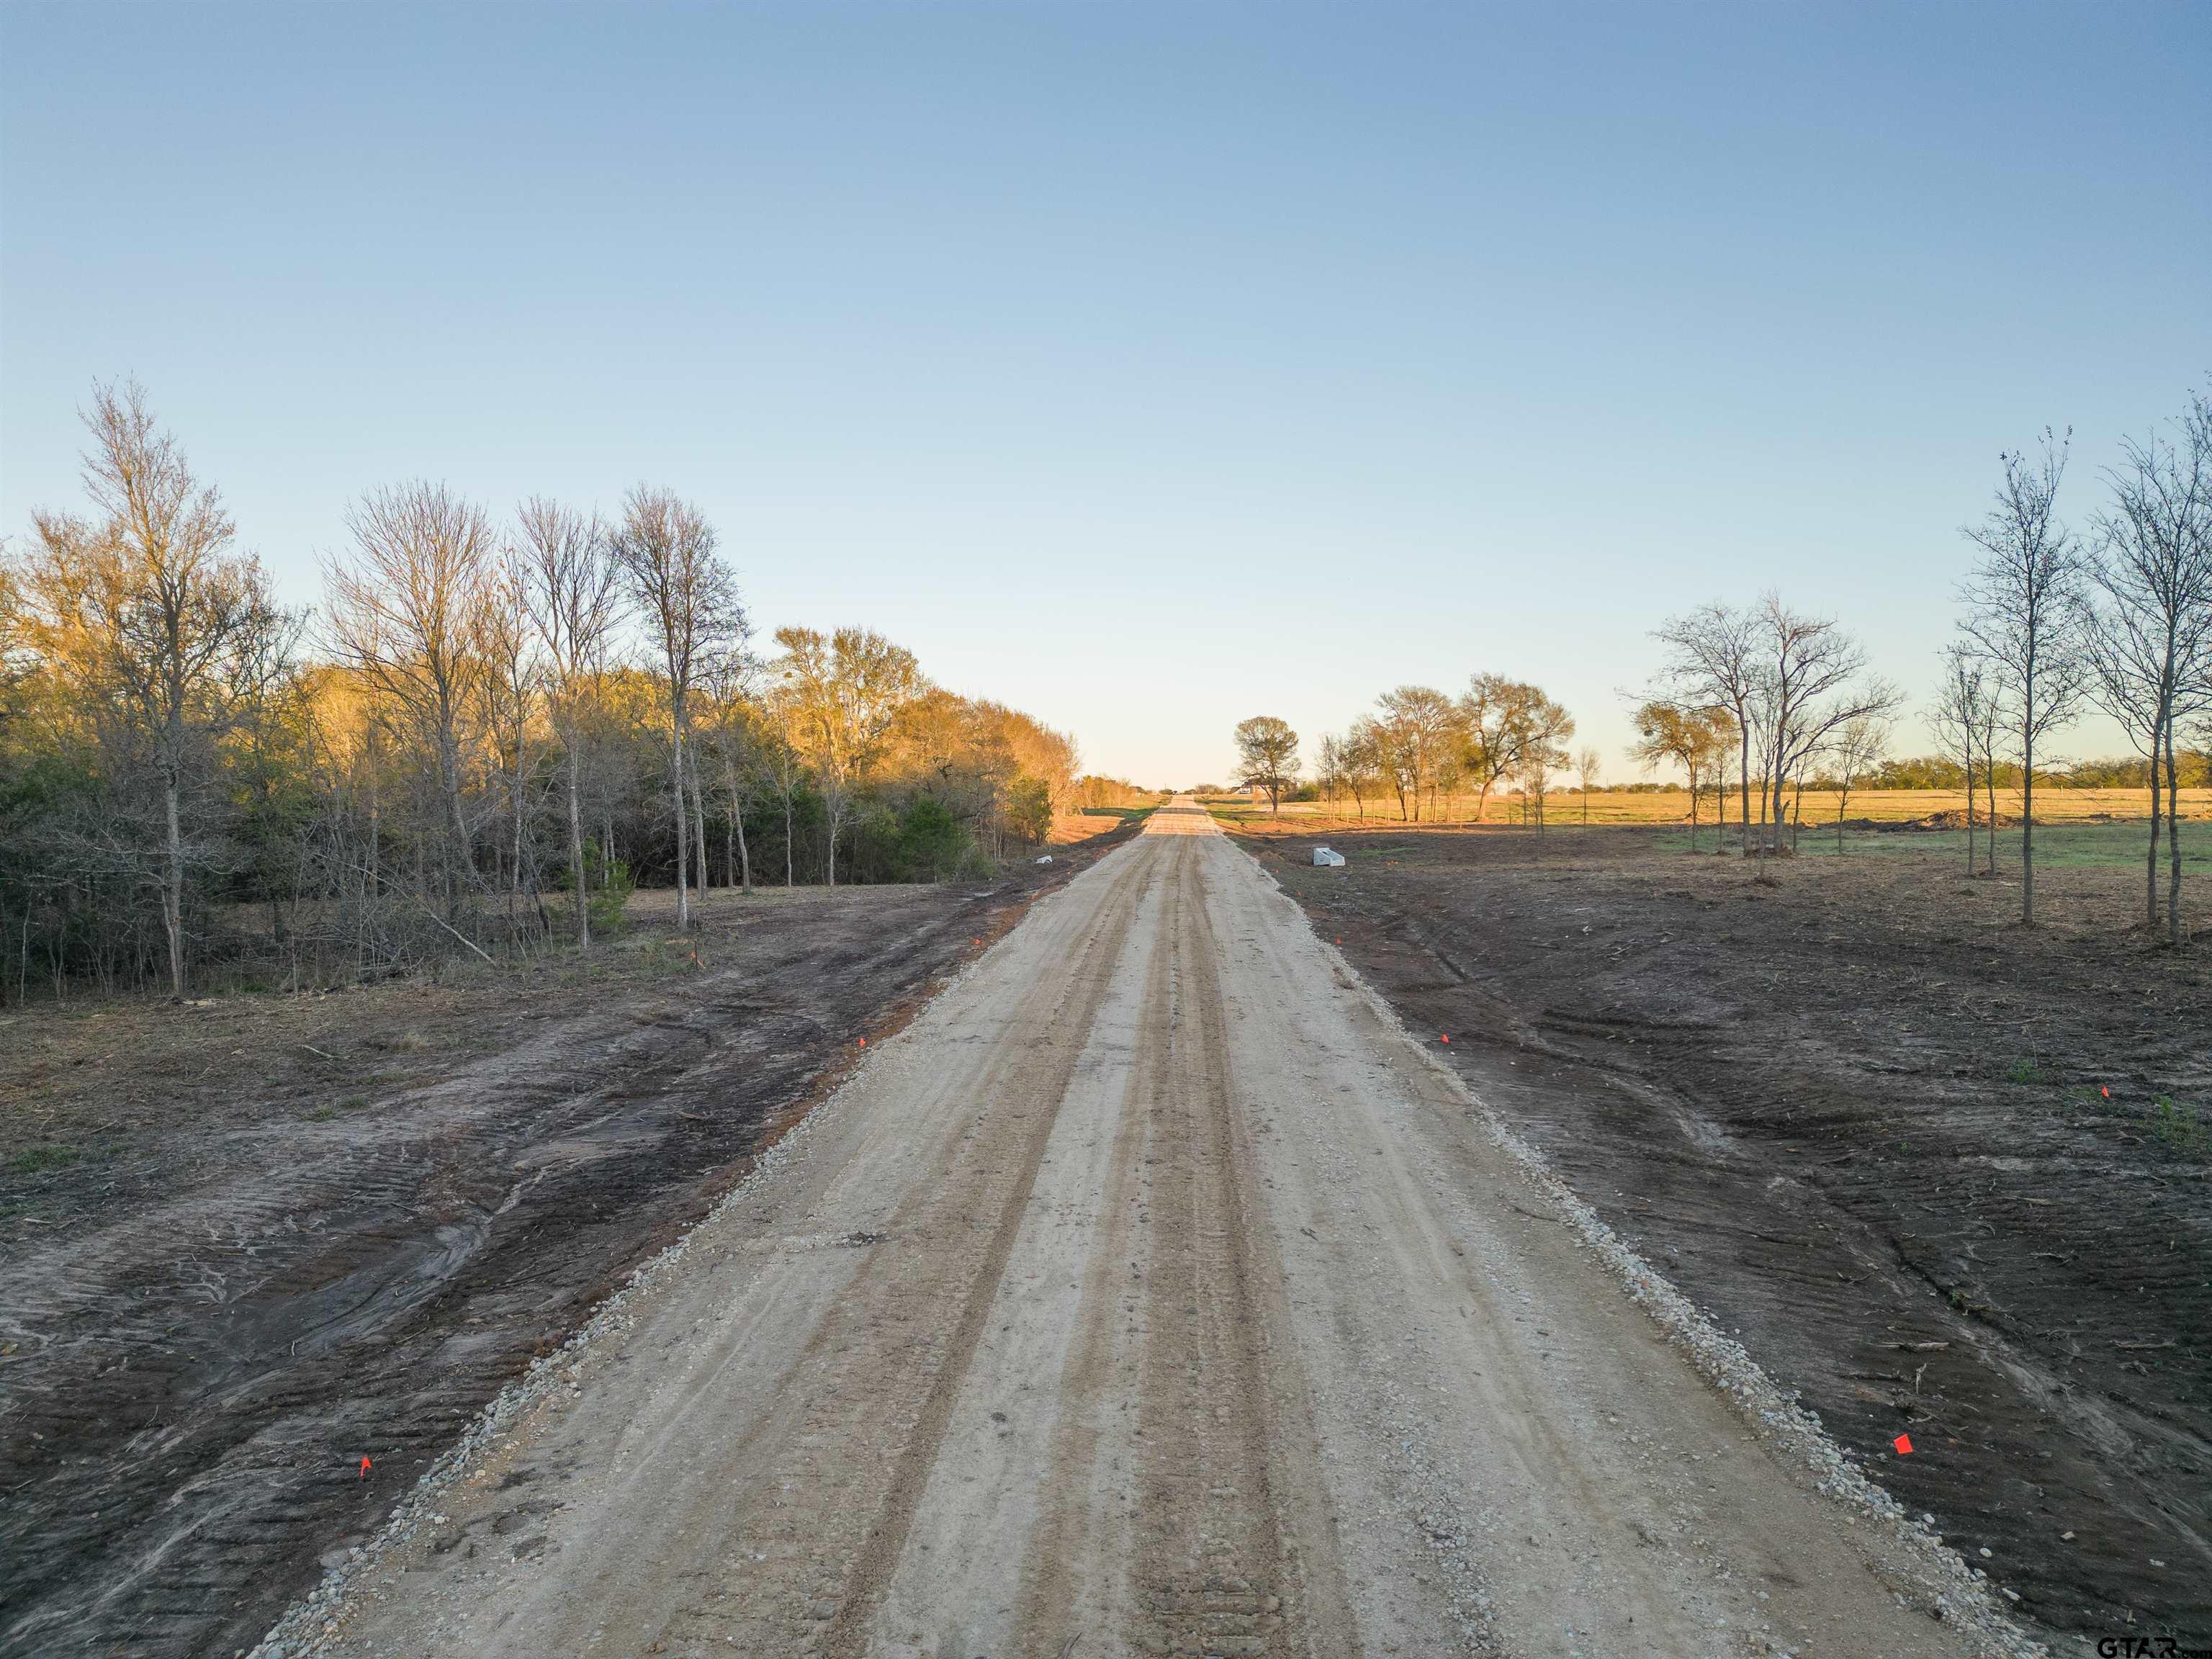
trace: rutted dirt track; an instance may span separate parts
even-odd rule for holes
[[[1184,803],[1045,902],[816,1114],[782,1166],[726,1203],[546,1398],[303,1629],[338,1649],[388,1653],[1055,1656],[1116,1654],[1924,1654],[1971,1651],[1976,1638],[1932,1614],[1936,1587],[1893,1534],[1827,1499],[1688,1364],[1492,1136],[1480,1109],[1382,1012],[1252,862]]]

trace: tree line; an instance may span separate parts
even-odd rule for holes
[[[1504,788],[1516,790],[1523,817],[1539,824],[1549,776],[1574,760],[1566,745],[1576,732],[1572,717],[1538,686],[1497,674],[1478,672],[1458,696],[1430,686],[1404,685],[1380,696],[1373,712],[1358,717],[1345,732],[1324,735],[1316,744],[1313,781],[1321,796],[1334,802],[1350,797],[1362,817],[1372,800],[1379,811],[1394,806],[1401,822],[1436,821],[1449,812],[1453,799],[1474,794],[1474,819],[1483,821],[1492,796]],[[1273,805],[1298,784],[1298,735],[1276,716],[1257,716],[1242,722],[1236,731],[1241,786],[1267,790]],[[1599,764],[1595,750],[1582,756],[1593,778]]]
[[[779,628],[762,650],[714,526],[675,491],[639,485],[612,515],[535,497],[505,522],[443,484],[410,482],[364,494],[345,515],[349,547],[324,562],[322,605],[290,608],[137,386],[99,388],[88,409],[82,507],[34,514],[29,532],[0,553],[0,1001],[75,985],[185,992],[216,963],[293,985],[386,973],[453,951],[508,957],[616,926],[635,884],[672,884],[679,930],[709,888],[946,878],[1046,839],[1055,808],[1078,787],[1075,743],[1018,710],[933,685],[910,651],[866,629]]]
[[[2203,781],[2212,743],[2212,398],[2197,392],[2162,429],[2125,441],[2082,532],[2069,527],[2057,511],[2071,438],[2046,430],[2036,449],[2002,453],[1991,507],[1963,533],[1976,551],[1958,590],[1957,629],[1925,709],[1942,752],[1904,761],[1888,752],[1904,691],[1872,671],[1867,650],[1837,619],[1800,610],[1771,590],[1747,605],[1715,602],[1667,619],[1653,632],[1662,659],[1652,684],[1633,697],[1634,761],[1680,772],[1688,784],[1692,848],[1706,799],[1724,836],[1728,799],[1736,802],[1736,842],[1746,854],[1772,856],[1795,848],[1806,788],[1836,790],[1838,836],[1853,789],[1941,787],[1965,792],[1967,867],[1996,875],[1999,788],[2017,795],[2021,921],[2035,921],[2034,794],[2039,787],[2148,787],[2145,926],[2180,945],[2180,789]],[[1571,765],[1586,795],[1601,772],[1595,750],[1569,751],[1574,720],[1537,685],[1496,673],[1474,673],[1461,694],[1406,685],[1379,696],[1373,711],[1316,745],[1313,785],[1322,798],[1395,807],[1401,821],[1431,820],[1469,793],[1480,823],[1493,793],[1511,791],[1524,820],[1541,827],[1549,780]],[[1279,801],[1301,779],[1297,733],[1278,717],[1256,715],[1236,728],[1240,782]],[[2136,762],[2065,763],[2052,756],[2053,743],[2092,708],[2112,718],[2136,751]]]

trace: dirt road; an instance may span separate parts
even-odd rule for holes
[[[1986,1640],[1957,1616],[1971,1599],[1890,1524],[1815,1492],[1805,1462],[1702,1378],[1447,1072],[1430,1061],[1253,862],[1180,801],[1137,839],[1046,900],[816,1115],[772,1170],[740,1189],[462,1476],[399,1518],[391,1547],[279,1632],[287,1644],[384,1653],[1097,1656],[1109,1654],[1927,1654],[1976,1651]]]

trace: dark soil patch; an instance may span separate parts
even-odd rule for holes
[[[1450,1036],[1451,1062],[1623,1234],[1820,1415],[1835,1437],[2052,1633],[2212,1636],[2212,953],[2159,951],[2135,930],[2141,875],[2094,868],[2039,872],[2039,928],[2021,930],[2011,884],[1965,881],[1948,858],[1848,856],[1771,865],[1650,850],[1650,831],[1363,831],[1329,824],[1326,839],[1351,860],[1342,872],[1310,867],[1314,828],[1242,838],[1419,1033]]]
[[[1846,827],[1893,833],[1986,830],[1991,820],[1987,811],[1978,812],[1971,822],[1964,809],[1948,809],[1908,820],[1893,822],[1856,821]],[[2001,831],[2019,830],[2021,820],[2015,815],[2000,812],[1995,817],[1996,827]],[[2110,814],[2098,814],[2069,821],[2084,823],[2112,823]],[[2038,820],[2038,827],[2043,827],[2045,821]]]
[[[227,1655],[252,1646],[334,1552],[365,1538],[472,1414],[537,1355],[557,1345],[632,1268],[696,1218],[857,1056],[859,1038],[888,1036],[945,975],[1127,832],[1067,849],[991,885],[714,896],[692,940],[604,949],[588,973],[564,957],[536,969],[319,997],[238,997],[197,1006],[132,1004],[13,1014],[0,1023],[0,1646],[10,1654]]]

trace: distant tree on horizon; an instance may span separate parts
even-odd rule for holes
[[[1681,765],[1686,775],[1690,800],[1690,851],[1695,851],[1700,791],[1709,788],[1718,796],[1723,790],[1725,763],[1736,738],[1736,726],[1729,709],[1719,706],[1688,707],[1659,699],[1643,703],[1631,717],[1640,740],[1629,752],[1647,774],[1662,763]],[[1720,811],[1724,822],[1724,800]]]
[[[1830,743],[1827,758],[1833,769],[1838,787],[1837,848],[1839,854],[1844,850],[1844,825],[1850,793],[1855,786],[1875,770],[1887,753],[1891,732],[1887,719],[1879,715],[1857,715],[1842,726]]]
[[[1455,778],[1461,766],[1460,714],[1449,696],[1428,686],[1402,685],[1376,699],[1379,714],[1371,721],[1379,770],[1398,793],[1403,821],[1410,802],[1412,819],[1419,820],[1423,795],[1429,795],[1433,817],[1435,793]]]
[[[1234,732],[1239,757],[1240,781],[1244,787],[1265,788],[1268,793],[1272,812],[1279,812],[1281,793],[1294,785],[1298,775],[1297,752],[1298,735],[1285,720],[1272,715],[1259,715],[1240,721]]]
[[[1966,869],[1970,878],[1975,872],[1975,781],[1978,766],[1988,795],[1988,874],[1995,876],[1996,792],[1995,736],[2002,712],[1986,665],[1965,643],[1955,643],[1946,651],[1944,675],[1929,719],[1936,736],[1960,764],[1966,805]]]
[[[1603,763],[1601,751],[1594,745],[1585,745],[1577,751],[1575,763],[1577,780],[1583,798],[1583,822],[1586,826],[1589,820],[1589,793],[1599,781]]]
[[[1519,779],[1525,787],[1533,767],[1565,764],[1565,741],[1574,734],[1574,722],[1564,708],[1534,684],[1484,672],[1470,677],[1468,690],[1456,702],[1458,732],[1465,768],[1477,785],[1476,821],[1480,823],[1489,795],[1503,781]]]

